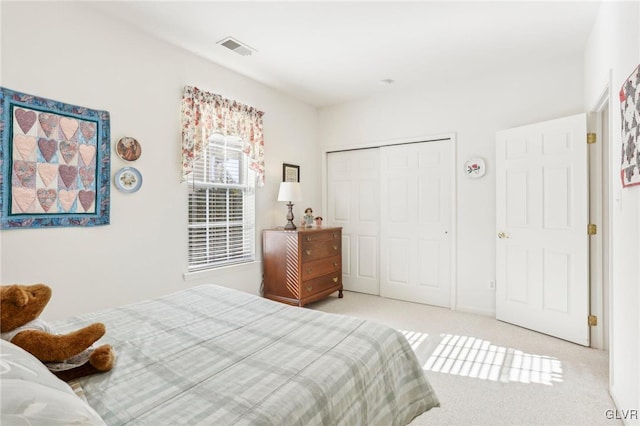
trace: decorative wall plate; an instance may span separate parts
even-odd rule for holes
[[[468,160],[465,164],[465,173],[468,177],[473,178],[477,178],[482,177],[485,173],[486,169],[485,164],[483,159],[479,158],[475,158]]]
[[[135,161],[140,157],[141,153],[141,146],[138,141],[134,138],[130,137],[121,137],[117,143],[115,148],[117,153],[120,158],[126,161]]]
[[[130,193],[135,192],[141,187],[142,183],[142,177],[140,172],[136,168],[130,167],[124,167],[117,171],[114,177],[114,182],[116,186],[120,191]]]

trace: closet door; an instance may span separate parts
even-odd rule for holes
[[[380,154],[380,191],[382,203],[380,223],[380,295],[387,297],[450,308],[450,281],[451,243],[449,234],[451,185],[450,173],[451,167],[451,141],[435,141],[429,142],[382,147]]]
[[[327,225],[342,227],[342,264],[344,289],[353,291],[379,295],[378,257],[379,249],[379,148],[328,153],[328,200]]]

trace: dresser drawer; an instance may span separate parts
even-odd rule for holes
[[[334,272],[341,271],[341,256],[333,256],[335,257],[321,259],[313,261],[303,263],[301,269],[301,274],[302,280],[312,279],[320,276]]]
[[[340,230],[331,230],[333,231],[328,231],[308,233],[301,235],[301,242],[324,241],[328,241],[335,240],[339,241],[341,238],[341,234]]]
[[[341,254],[341,241],[334,239],[322,241],[302,242],[302,262],[306,262],[323,258],[335,256]]]
[[[325,275],[311,280],[305,281],[301,283],[301,298],[305,298],[313,295],[320,292],[334,288],[336,289],[341,288],[341,273],[336,272],[336,273]]]

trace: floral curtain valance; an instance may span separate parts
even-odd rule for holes
[[[252,107],[224,98],[219,95],[203,91],[193,86],[185,86],[181,107],[182,119],[182,180],[184,181],[187,175],[192,172],[194,163],[202,154],[204,145],[211,135],[218,133],[225,135],[240,137],[244,143],[244,153],[249,156],[249,165],[256,173],[258,186],[264,185],[264,146],[262,117],[264,113]]]

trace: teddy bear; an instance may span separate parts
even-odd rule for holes
[[[91,346],[106,333],[105,325],[101,323],[93,323],[81,329],[65,334],[54,334],[48,324],[39,318],[40,315],[51,298],[52,292],[51,288],[44,284],[10,285],[0,286],[0,337],[22,348],[47,365],[54,374],[63,380],[67,381],[80,377],[111,370],[115,362],[115,354],[113,348],[107,344],[94,348]]]

